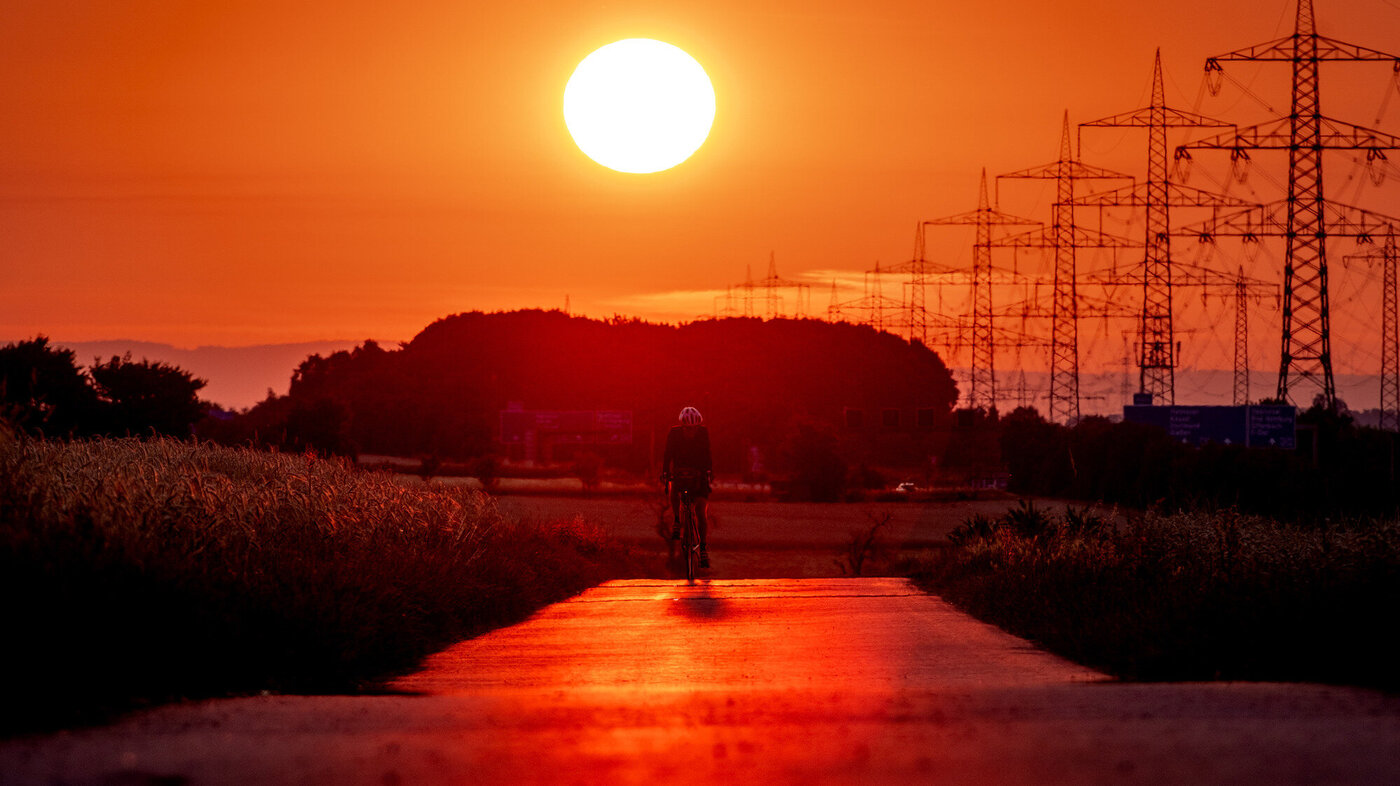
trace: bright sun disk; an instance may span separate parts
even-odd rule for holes
[[[668,169],[686,160],[703,144],[712,126],[715,113],[715,93],[706,72],[694,58],[673,45],[650,39],[624,39],[599,48],[580,62],[565,87],[563,108],[566,125],[579,148],[594,161],[617,171],[629,173],[650,173]]]

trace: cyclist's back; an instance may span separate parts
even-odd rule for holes
[[[663,459],[663,472],[667,473],[673,480],[700,480],[701,484],[693,484],[692,492],[700,485],[706,486],[703,496],[708,496],[708,479],[712,470],[709,434],[704,424],[691,427],[678,425],[672,427],[668,434]]]
[[[672,535],[673,539],[679,538],[679,506],[681,491],[689,492],[695,505],[700,541],[701,566],[708,567],[706,500],[711,492],[712,462],[709,434],[700,414],[694,407],[686,407],[681,412],[679,425],[673,426],[667,436],[662,465],[662,480],[670,482],[670,500],[676,527]]]

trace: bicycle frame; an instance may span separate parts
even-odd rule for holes
[[[693,583],[698,569],[700,540],[694,500],[689,490],[682,490],[680,494],[680,512],[682,536],[681,548],[686,570],[686,580]]]

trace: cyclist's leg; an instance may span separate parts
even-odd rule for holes
[[[707,497],[696,495],[694,499],[694,506],[697,532],[699,539],[699,547],[698,552],[700,567],[709,569],[710,565],[707,543]]]
[[[704,545],[707,544],[707,505],[708,499],[704,496],[695,496],[694,499],[699,539],[700,544]]]
[[[679,539],[680,535],[680,490],[678,484],[673,481],[670,485],[669,496],[669,500],[671,511],[673,515],[673,524],[671,535],[673,540]]]

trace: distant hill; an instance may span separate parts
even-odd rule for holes
[[[811,320],[720,319],[673,326],[630,320],[599,321],[552,311],[490,313],[457,314],[432,323],[402,349],[386,350],[371,342],[352,350],[309,359],[298,368],[290,390],[290,408],[325,418],[330,406],[347,410],[350,440],[360,451],[404,455],[432,452],[455,457],[500,452],[501,411],[512,407],[547,411],[621,410],[633,413],[633,445],[592,447],[618,462],[644,467],[653,459],[682,406],[698,406],[711,426],[717,464],[730,471],[741,468],[756,449],[764,456],[777,456],[799,420],[815,421],[855,447],[852,454],[903,460],[926,458],[936,431],[947,424],[958,392],[943,361],[932,350],[868,327]],[[561,444],[559,454],[568,455],[574,446]]]
[[[228,409],[241,409],[251,407],[266,397],[269,389],[282,396],[288,392],[293,371],[310,355],[329,354],[357,346],[354,341],[333,341],[275,344],[234,347],[204,346],[188,349],[165,344],[130,340],[110,340],[85,342],[55,341],[51,343],[74,350],[78,363],[88,367],[97,358],[106,359],[129,352],[137,360],[144,359],[176,365],[207,381],[208,385],[201,392],[201,397]]]

